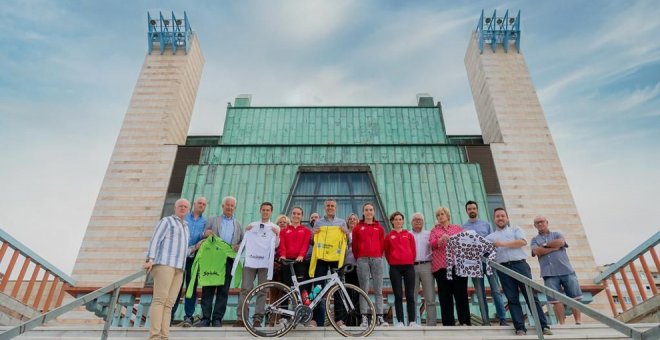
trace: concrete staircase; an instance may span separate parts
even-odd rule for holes
[[[380,327],[375,330],[369,338],[374,339],[451,339],[537,339],[534,330],[530,328],[527,336],[514,336],[512,327],[487,326],[426,327],[412,328]],[[96,326],[63,326],[39,327],[17,338],[25,340],[76,339],[76,340],[99,339],[102,331],[102,325]],[[599,324],[584,324],[579,326],[573,325],[556,326],[552,328],[554,335],[545,337],[549,339],[627,339],[624,335],[606,326]],[[192,339],[205,340],[230,339],[244,340],[252,337],[245,329],[228,326],[221,328],[172,328],[170,339]],[[344,339],[331,327],[310,329],[306,328],[292,330],[285,337],[303,340],[317,340],[322,339],[333,340]],[[115,339],[146,339],[148,335],[148,329],[129,329],[112,327],[108,338]],[[660,326],[656,324],[636,324],[635,328],[642,330]],[[0,327],[0,332],[4,330],[8,327]]]

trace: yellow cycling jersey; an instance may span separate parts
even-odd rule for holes
[[[347,239],[346,235],[342,230],[340,226],[320,226],[320,232],[314,234],[314,243],[310,265],[309,272],[310,277],[314,277],[317,260],[332,262],[338,261],[338,266],[339,268],[343,266],[347,245]]]

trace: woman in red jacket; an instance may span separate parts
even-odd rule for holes
[[[283,259],[296,260],[294,268],[298,281],[308,280],[307,275],[308,269],[304,259],[308,249],[311,236],[311,231],[305,226],[301,224],[303,213],[302,207],[294,207],[291,212],[291,224],[280,231],[279,259]],[[292,286],[290,267],[286,265],[281,267],[281,282],[288,286]]]
[[[414,263],[416,255],[416,248],[414,236],[403,228],[404,218],[403,214],[397,211],[389,217],[394,229],[385,237],[384,249],[386,258],[390,266],[389,272],[391,283],[395,298],[395,309],[398,322],[396,327],[401,327],[405,326],[403,314],[402,297],[404,288],[406,296],[408,319],[409,326],[413,327],[416,326],[414,278],[415,276],[414,267]]]
[[[383,298],[382,294],[383,278],[383,260],[382,262],[384,239],[384,230],[380,223],[374,219],[375,212],[373,204],[366,202],[363,206],[363,218],[352,231],[352,248],[353,254],[357,262],[357,273],[361,289],[368,293],[370,276],[373,281],[377,319],[376,325],[380,326],[388,326],[383,317]],[[361,313],[363,314],[361,326],[366,326],[369,321],[366,316],[367,310],[366,301],[361,301],[360,305]]]

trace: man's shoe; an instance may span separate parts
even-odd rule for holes
[[[222,325],[221,320],[214,320],[212,323],[212,327],[222,327]]]
[[[185,316],[183,322],[181,323],[181,327],[188,328],[192,327],[193,323],[193,318],[191,317]]]
[[[547,328],[543,328],[542,331],[544,335],[553,335],[553,332],[549,329],[551,328],[545,327]]]
[[[377,318],[377,326],[386,327],[390,325],[384,320],[384,319],[382,315],[379,315]]]
[[[507,324],[506,320],[503,319],[499,321],[499,325],[502,326],[508,326],[508,322]]]
[[[515,335],[520,336],[525,336],[527,334],[525,330],[516,330],[515,333]]]
[[[197,324],[196,322],[195,327],[208,327],[210,325],[210,321],[207,319],[201,319]]]
[[[234,323],[234,327],[245,327],[244,321],[242,320],[237,320],[235,324]]]

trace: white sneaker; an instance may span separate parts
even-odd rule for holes
[[[409,327],[411,327],[415,328],[420,327],[419,325],[414,322],[410,322],[409,325]]]
[[[378,316],[377,319],[377,326],[386,327],[390,325],[384,320],[383,316]]]
[[[397,322],[395,327],[400,328],[406,327],[404,326],[406,325],[402,322]]]
[[[364,315],[362,316],[362,320],[360,326],[361,327],[368,327],[369,325],[369,321],[366,315]]]

